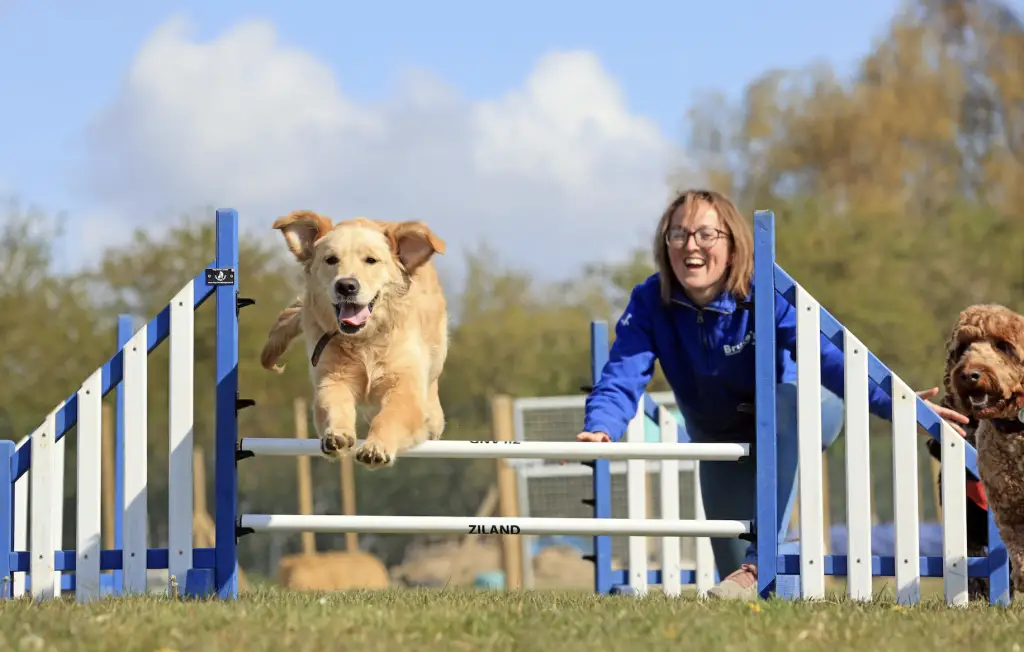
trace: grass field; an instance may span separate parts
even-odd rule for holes
[[[838,598],[815,604],[772,601],[753,603],[701,602],[691,598],[671,601],[656,593],[643,601],[627,597],[598,597],[586,592],[537,592],[519,593],[396,589],[383,592],[353,592],[322,595],[259,589],[233,602],[172,601],[168,598],[112,598],[81,607],[68,598],[38,606],[25,600],[0,602],[0,650],[53,651],[113,651],[282,652],[353,650],[371,652],[509,650],[616,652],[630,650],[703,650],[749,652],[764,650],[892,651],[955,650],[1019,652],[1024,644],[1024,609],[1017,605],[1005,610],[980,603],[961,610],[950,609],[933,596],[917,607],[900,608],[884,595],[873,605],[858,605]]]

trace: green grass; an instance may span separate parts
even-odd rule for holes
[[[876,604],[862,605],[835,598],[817,604],[770,601],[755,603],[702,602],[689,598],[673,601],[655,593],[643,601],[625,597],[599,597],[583,592],[480,592],[468,590],[402,590],[321,594],[260,589],[233,602],[172,601],[168,598],[110,598],[82,607],[67,598],[37,605],[25,599],[0,603],[0,650],[63,651],[195,651],[287,652],[341,650],[368,652],[402,652],[410,650],[540,650],[606,652],[633,650],[703,650],[749,652],[761,650],[861,650],[865,652],[955,649],[1012,651],[1021,649],[1024,611],[1018,604],[1006,610],[979,603],[960,610],[946,608],[940,599],[928,598],[918,607],[900,608],[884,593]]]

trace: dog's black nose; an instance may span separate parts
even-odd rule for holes
[[[356,278],[350,277],[346,277],[336,281],[335,285],[338,295],[344,297],[351,297],[357,295],[360,289],[360,283]]]
[[[980,371],[974,370],[968,372],[962,372],[960,375],[962,380],[970,382],[975,383],[979,381],[981,377]]]

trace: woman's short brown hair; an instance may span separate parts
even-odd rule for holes
[[[717,212],[723,229],[730,234],[730,261],[726,273],[725,290],[738,299],[746,299],[751,287],[753,272],[753,236],[751,227],[731,200],[722,194],[712,190],[692,189],[683,192],[670,202],[662,214],[656,232],[653,245],[655,264],[660,277],[661,298],[665,304],[669,304],[673,285],[679,285],[670,263],[666,236],[674,213],[682,206],[687,218],[696,213],[702,204],[710,204]]]

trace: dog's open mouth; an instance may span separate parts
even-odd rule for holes
[[[341,331],[346,334],[353,334],[358,332],[364,328],[371,315],[374,308],[376,297],[367,304],[361,304],[350,302],[345,302],[335,305],[337,320]]]
[[[981,390],[977,390],[967,394],[966,398],[975,417],[980,418],[992,418],[998,416],[1010,408],[1014,406],[1014,395],[1006,397]]]
[[[981,410],[992,406],[994,402],[987,392],[979,391],[970,393],[967,398],[973,410]]]

